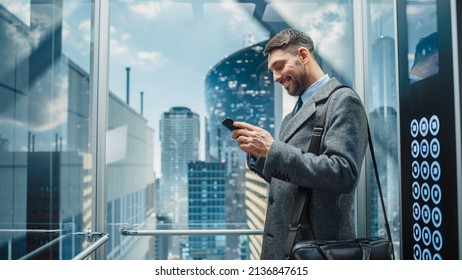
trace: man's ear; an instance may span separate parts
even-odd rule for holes
[[[298,50],[298,54],[299,56],[305,64],[309,62],[311,58],[310,55],[310,53],[307,48],[303,47],[300,47]]]

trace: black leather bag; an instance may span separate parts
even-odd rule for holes
[[[301,228],[300,223],[302,213],[306,202],[310,195],[310,190],[306,188],[298,188],[294,209],[286,245],[285,248],[286,259],[297,260],[390,260],[394,259],[394,250],[384,202],[372,143],[370,130],[368,125],[368,141],[376,178],[379,195],[385,220],[385,225],[388,238],[376,237],[367,237],[350,240],[306,240],[295,242],[298,231]],[[323,133],[330,97],[324,107],[319,120],[314,129],[308,152],[319,154],[320,144]],[[333,90],[331,94],[339,88],[347,86],[340,85]]]
[[[369,238],[360,238],[352,240],[333,240],[329,241],[323,240],[309,240],[297,242],[292,249],[291,259],[298,260],[388,260],[392,259],[393,247],[391,241],[385,238],[375,237]]]

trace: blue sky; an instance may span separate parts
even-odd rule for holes
[[[176,105],[186,106],[199,113],[204,112],[204,100],[203,79],[210,68],[228,55],[243,48],[243,39],[248,33],[252,34],[252,42],[265,39],[269,36],[258,24],[244,19],[231,24],[227,21],[205,21],[199,22],[186,19],[174,21],[166,19],[161,21],[154,16],[159,6],[149,2],[140,3],[114,3],[111,7],[111,42],[110,89],[125,99],[125,88],[126,66],[131,67],[131,105],[139,109],[139,91],[145,91],[145,109],[147,120],[152,121],[150,114],[155,120],[163,112]]]

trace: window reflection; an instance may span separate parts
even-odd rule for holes
[[[406,5],[406,10],[408,21],[408,37],[409,51],[408,55],[409,65],[409,77],[410,83],[414,83],[436,74],[439,72],[438,50],[438,41],[436,7],[436,1],[415,1]]]
[[[395,255],[399,259],[400,247],[400,199],[398,153],[398,127],[397,110],[398,102],[397,98],[395,60],[396,55],[395,44],[395,33],[394,8],[393,3],[370,0],[368,4],[369,21],[367,25],[368,35],[368,56],[366,68],[371,75],[366,81],[366,105],[372,136],[378,171],[383,193],[388,220],[391,229],[392,239],[394,243]],[[370,157],[366,157],[368,173],[369,207],[370,220],[366,221],[368,225],[367,232],[374,236],[386,236],[385,221],[380,202],[377,185]]]
[[[73,1],[19,1],[1,0],[0,5],[0,57],[4,66],[0,71],[0,143],[0,170],[2,179],[0,183],[1,210],[0,225],[0,259],[70,259],[89,245],[82,233],[91,227],[92,211],[92,170],[89,135],[89,112],[90,100],[88,67],[90,59],[90,26],[83,27],[75,25],[90,21],[91,4]],[[66,42],[84,37],[77,50]]]

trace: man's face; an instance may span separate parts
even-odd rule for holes
[[[268,69],[273,73],[273,77],[274,81],[280,83],[287,90],[290,95],[294,96],[298,96],[302,94],[309,86],[308,79],[308,73],[302,60],[300,56],[287,50],[277,49],[271,52],[268,57]]]

